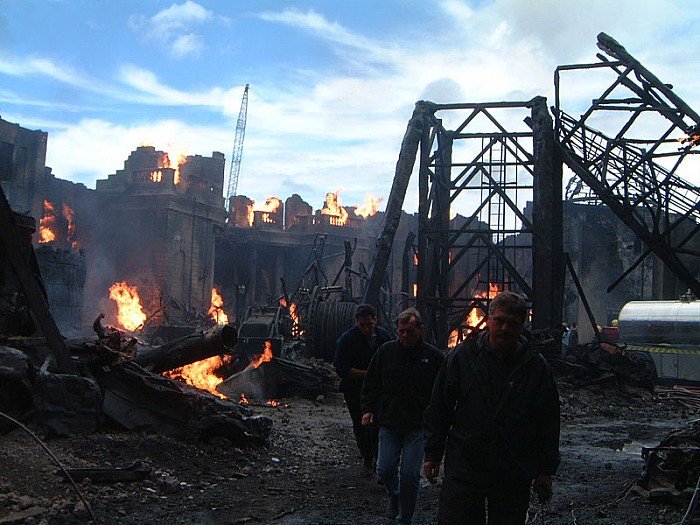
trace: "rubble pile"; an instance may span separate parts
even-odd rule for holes
[[[655,447],[642,449],[642,456],[645,462],[645,466],[641,478],[636,482],[635,491],[653,500],[667,500],[671,501],[689,499],[697,489],[698,481],[700,477],[700,418],[691,422],[686,426],[674,430]]]
[[[0,345],[0,411],[27,422],[45,434],[63,436],[92,433],[114,424],[124,429],[154,432],[193,442],[218,436],[225,437],[238,446],[267,444],[272,423],[269,418],[256,415],[248,408],[159,375],[165,370],[209,356],[225,353],[226,349],[235,344],[236,334],[234,329],[217,328],[213,331],[193,335],[156,347],[148,347],[116,331],[99,327],[99,317],[96,323],[97,339],[75,340],[67,344],[73,360],[78,364],[79,374],[57,373],[44,340],[40,338],[6,337]],[[0,429],[10,425],[5,421]]]

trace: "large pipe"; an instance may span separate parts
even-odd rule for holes
[[[229,353],[237,343],[238,337],[236,329],[229,325],[224,325],[206,333],[198,333],[180,338],[157,347],[140,347],[133,361],[146,369],[155,373],[159,373],[170,370],[217,355]]]

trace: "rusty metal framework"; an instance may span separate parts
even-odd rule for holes
[[[548,238],[542,245],[549,245],[539,262],[534,260],[534,238],[550,235],[534,224],[532,212],[536,205],[546,210],[545,217],[562,212],[555,202],[561,200],[561,183],[552,183],[553,174],[551,153],[552,123],[547,113],[545,99],[538,97],[530,101],[431,105],[432,122],[424,131],[420,142],[418,261],[416,298],[418,307],[425,315],[428,337],[442,347],[460,340],[475,325],[474,318],[468,324],[467,319],[474,310],[481,319],[486,317],[489,299],[499,290],[510,290],[522,293],[531,305],[538,303],[534,281],[533,266],[553,264],[552,251],[561,254],[561,235]],[[547,197],[535,183],[538,174],[549,180]],[[547,294],[556,286],[557,272],[549,268]],[[556,324],[561,319],[553,319],[542,308],[542,325]],[[549,139],[549,148],[543,148]]]
[[[610,287],[609,291],[652,253],[659,257],[669,268],[696,296],[700,296],[700,282],[698,278],[698,261],[700,245],[700,188],[684,180],[681,175],[688,172],[688,158],[698,152],[696,147],[700,141],[700,118],[668,85],[663,83],[635,59],[618,42],[601,32],[598,36],[598,45],[608,56],[598,54],[599,63],[559,66],[555,73],[555,131],[563,160],[575,174],[567,187],[567,199],[595,199],[607,205],[648,247],[631,267]],[[582,74],[588,74],[586,85],[595,85],[594,80],[602,79],[603,91],[577,119],[564,110],[562,79],[563,73],[577,75],[577,84],[582,85]]]

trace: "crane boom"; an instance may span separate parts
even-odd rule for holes
[[[230,209],[230,197],[235,196],[237,192],[245,132],[247,115],[249,84],[246,84],[243,95],[239,114],[237,122],[229,176],[226,199],[226,206]]]

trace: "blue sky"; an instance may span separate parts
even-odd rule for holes
[[[122,0],[0,0],[0,117],[49,134],[47,161],[56,176],[94,187],[94,181],[118,170],[134,148],[147,143],[172,155],[225,153],[228,167],[244,85],[250,83],[248,120],[238,192],[261,202],[271,194],[284,199],[296,191],[317,209],[326,192],[340,189],[342,205],[362,203],[365,193],[388,196],[402,137],[415,102],[421,98],[440,102],[479,102],[528,99],[543,94],[553,104],[553,72],[557,65],[596,61],[596,35],[603,30],[615,38],[659,78],[674,85],[676,93],[698,112],[700,108],[700,54],[696,50],[700,29],[700,9],[690,1],[457,0],[291,1],[186,0],[150,1]],[[577,85],[570,93],[583,105],[598,93]]]

